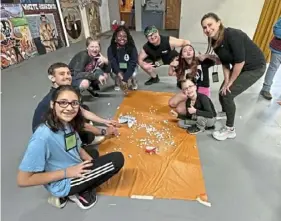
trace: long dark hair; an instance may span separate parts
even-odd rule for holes
[[[121,31],[124,31],[126,33],[127,37],[127,43],[125,44],[125,48],[126,52],[130,55],[133,50],[134,46],[135,48],[135,43],[130,32],[128,28],[124,26],[119,26],[114,32],[112,37],[110,47],[111,45],[112,52],[114,57],[116,56],[117,52],[117,43],[116,41],[117,37],[117,33]]]
[[[206,54],[208,54],[212,52],[212,48],[214,49],[221,45],[222,42],[224,38],[224,29],[225,29],[222,23],[222,22],[220,23],[218,39],[216,40],[214,40],[209,37],[208,38],[208,45],[207,49]],[[201,20],[201,26],[203,22],[203,21],[208,18],[212,18],[217,22],[221,21],[221,20],[217,14],[211,12],[204,15]]]
[[[190,78],[194,78],[196,76],[197,72],[198,60],[195,56],[195,51],[192,45],[187,44],[182,47],[179,54],[179,64],[178,68],[176,72],[177,78],[179,80],[184,80],[182,79],[185,74],[185,70],[189,69],[191,70],[191,74],[190,72],[187,77]],[[194,55],[193,56],[191,64],[188,64],[184,58],[182,56],[183,50],[186,46],[190,46],[193,50]]]
[[[49,107],[49,108],[44,117],[44,121],[49,128],[54,132],[56,132],[60,130],[64,130],[64,126],[62,122],[61,122],[56,114],[55,107],[55,103],[53,108]],[[84,128],[85,119],[82,114],[80,107],[77,114],[69,123],[71,127],[72,127],[74,131],[79,132]],[[75,93],[77,96],[79,101],[81,100],[81,96],[79,92],[73,87],[69,85],[64,85],[57,88],[56,88],[52,94],[51,101],[55,102],[60,94],[65,91],[69,91]]]

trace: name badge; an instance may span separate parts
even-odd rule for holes
[[[77,147],[77,140],[75,132],[71,132],[67,134],[65,134],[64,138],[65,136],[65,150],[68,151],[72,149]]]
[[[156,67],[162,66],[164,63],[162,59],[160,59],[156,61],[155,64]]]
[[[119,68],[122,69],[127,69],[127,63],[121,63],[123,62],[119,63]]]

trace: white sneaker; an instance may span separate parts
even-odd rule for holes
[[[95,145],[102,143],[106,138],[105,137],[105,136],[95,136],[95,138],[93,142],[91,143]]]
[[[232,139],[236,137],[236,134],[234,126],[232,129],[229,127],[226,126],[222,128],[218,131],[213,132],[213,134],[212,134],[214,138],[220,141],[222,141],[228,139],[228,138]]]
[[[133,90],[137,90],[138,88],[138,84],[136,78],[132,78],[132,88]]]
[[[48,203],[53,206],[61,209],[64,208],[67,203],[68,199],[67,201],[67,198],[61,198],[53,196],[49,196],[48,199]]]
[[[119,86],[115,86],[114,89],[116,91],[120,91],[120,87]]]

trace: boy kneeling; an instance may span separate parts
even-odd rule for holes
[[[215,124],[216,118],[216,112],[213,103],[209,97],[201,93],[197,93],[197,89],[194,81],[190,79],[186,79],[181,82],[182,92],[187,98],[186,103],[186,114],[180,114],[173,110],[171,111],[172,115],[183,120],[179,120],[178,125],[182,128],[187,129],[188,134],[196,134],[204,131],[207,129],[213,129]]]

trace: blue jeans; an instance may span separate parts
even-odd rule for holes
[[[271,86],[273,83],[273,81],[275,74],[277,71],[281,63],[281,51],[280,53],[272,52],[271,57],[270,63],[266,73],[263,85],[262,91],[265,91],[270,92]]]

